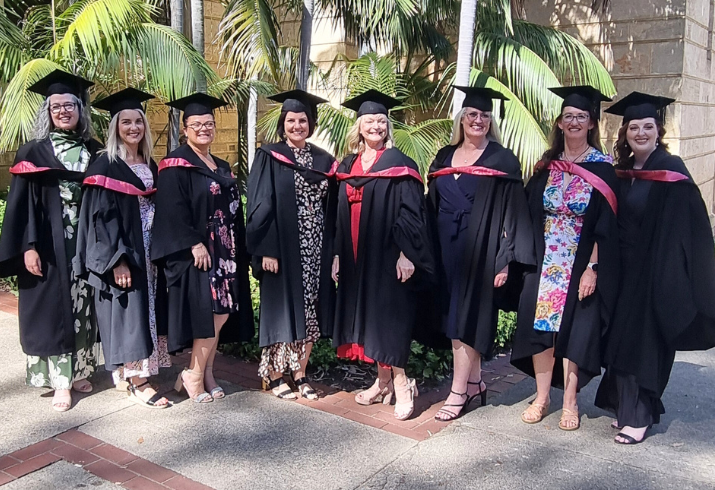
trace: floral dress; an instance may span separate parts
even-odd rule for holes
[[[92,320],[92,308],[93,302],[89,287],[85,281],[75,276],[70,267],[71,294],[75,334],[75,352],[52,356],[28,356],[26,383],[31,386],[40,387],[47,387],[57,390],[70,389],[73,382],[90,377],[96,370],[99,351],[97,340],[97,326]],[[79,210],[82,194],[81,183],[61,180],[58,185],[62,206],[65,248],[68,264],[72,263],[76,249],[76,235],[79,218]],[[55,156],[70,171],[85,172],[91,156],[77,134],[56,131],[49,134]]]
[[[151,197],[138,196],[143,235],[143,241],[148,287],[149,311],[149,324],[153,347],[153,351],[150,358],[127,363],[112,373],[116,385],[119,380],[134,377],[146,378],[158,374],[160,368],[171,367],[171,359],[168,353],[167,342],[167,336],[157,336],[155,301],[157,288],[157,267],[150,261],[150,252],[155,205]],[[129,165],[130,169],[141,179],[146,189],[153,188],[153,175],[149,167],[143,163]]]
[[[319,294],[321,261],[323,242],[324,214],[323,204],[328,192],[328,180],[322,180],[316,184],[309,184],[299,172],[293,172],[296,196],[299,238],[298,245],[300,249],[306,332],[306,338],[289,343],[277,343],[263,349],[258,375],[267,379],[270,372],[283,373],[300,369],[300,360],[304,359],[306,354],[306,343],[313,343],[320,339],[320,330],[318,322],[317,306]],[[302,149],[291,147],[298,164],[308,168],[313,168],[313,158],[310,145],[306,144]]]
[[[212,296],[212,311],[216,314],[230,314],[238,311],[239,306],[233,293],[235,289],[234,283],[237,279],[235,224],[240,202],[236,183],[226,187],[221,186],[217,181],[209,179],[209,209],[214,211],[207,221],[208,235],[208,249],[211,259],[211,267],[209,271],[209,278]]]
[[[561,324],[572,274],[574,261],[580,238],[585,214],[592,195],[593,187],[579,176],[573,175],[571,181],[564,187],[564,171],[551,169],[543,196],[545,253],[542,265],[536,309],[534,329],[547,332],[558,332]],[[608,157],[593,148],[583,161],[607,161]]]

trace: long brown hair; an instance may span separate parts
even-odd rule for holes
[[[565,141],[564,134],[559,125],[562,119],[562,115],[559,115],[553,125],[549,137],[549,147],[542,157],[538,170],[540,170],[553,160],[557,160],[564,151],[565,147]],[[590,146],[600,151],[603,149],[601,141],[600,131],[598,121],[589,110],[590,119],[594,122],[594,127],[588,131],[587,141]]]
[[[630,147],[627,140],[627,132],[630,121],[621,126],[618,131],[618,138],[613,148],[615,159],[617,163],[616,167],[620,169],[632,169],[634,164],[634,158]],[[668,144],[663,141],[666,131],[664,127],[660,122],[656,121],[658,132],[657,146],[663,148],[664,150],[668,150]]]

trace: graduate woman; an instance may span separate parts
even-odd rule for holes
[[[277,128],[281,142],[262,146],[257,150],[248,181],[246,236],[248,252],[254,256],[253,273],[260,281],[261,292],[259,344],[263,349],[258,375],[267,380],[275,396],[294,400],[295,395],[282,379],[285,372],[292,375],[301,396],[315,401],[318,396],[308,383],[305,371],[313,344],[322,336],[331,334],[334,317],[335,285],[331,277],[335,215],[336,184],[332,176],[337,165],[333,156],[306,141],[316,128],[317,105],[328,101],[299,90],[293,90],[269,98],[283,103]]]
[[[213,110],[227,104],[209,95],[199,93],[168,103],[183,112],[182,120],[187,143],[179,147],[160,162],[154,231],[151,252],[152,260],[164,268],[168,287],[168,351],[173,352],[191,347],[190,367],[179,374],[176,385],[177,392],[185,388],[191,399],[198,403],[205,403],[225,397],[224,391],[215,381],[212,368],[218,342],[232,342],[249,339],[254,332],[248,277],[248,257],[245,250],[245,232],[242,208],[237,184],[228,163],[210,154],[210,147],[217,133]]]
[[[164,276],[149,259],[155,210],[153,199],[158,168],[151,158],[153,146],[149,125],[141,103],[154,97],[133,88],[127,88],[93,104],[97,108],[109,111],[111,118],[107,134],[106,150],[87,173],[84,180],[84,193],[80,219],[75,270],[88,277],[88,282],[94,289],[94,301],[106,369],[114,371],[115,383],[124,380],[129,382],[129,396],[132,401],[148,408],[168,408],[169,401],[157,393],[148,380],[149,376],[157,375],[160,367],[171,367],[171,361],[167,350],[166,287]]]
[[[376,91],[371,90],[346,102],[342,105],[357,111],[357,121],[348,135],[349,149],[355,153],[346,157],[340,165],[337,176],[340,181],[336,238],[333,274],[338,286],[333,342],[339,357],[378,363],[378,378],[373,386],[355,396],[357,403],[367,405],[377,402],[389,404],[394,394],[396,401],[394,415],[399,420],[409,419],[414,409],[414,397],[418,394],[415,379],[408,379],[405,373],[417,310],[416,289],[435,273],[425,214],[424,188],[417,164],[393,146],[392,128],[387,111],[400,102]]]
[[[619,236],[621,248],[621,282],[613,323],[610,328],[604,360],[607,368],[596,397],[596,405],[616,413],[614,427],[621,429],[614,441],[621,444],[641,443],[650,425],[659,423],[664,410],[661,397],[666,387],[677,350],[704,350],[715,346],[715,249],[707,210],[697,186],[679,157],[671,155],[663,141],[665,108],[674,100],[633,92],[606,111],[624,117],[615,148],[619,181]]]
[[[576,394],[591,378],[600,374],[601,341],[614,307],[618,277],[618,244],[616,180],[610,157],[601,153],[598,122],[601,100],[610,100],[590,86],[554,88],[554,93],[564,98],[560,116],[556,119],[551,135],[551,144],[526,188],[533,226],[537,259],[537,272],[526,274],[520,302],[511,362],[518,368],[536,379],[537,389],[536,397],[520,418],[528,424],[540,422],[549,410],[551,385],[564,388],[563,405],[559,428],[569,431],[581,427]]]
[[[486,387],[481,378],[481,358],[491,355],[496,332],[499,308],[512,311],[518,301],[520,280],[524,267],[535,266],[533,233],[522,180],[520,163],[512,152],[501,145],[498,127],[493,117],[493,99],[506,99],[502,94],[487,88],[455,87],[467,95],[456,117],[451,144],[438,152],[429,172],[428,209],[436,226],[436,253],[440,281],[439,294],[442,330],[451,341],[454,358],[454,374],[451,392],[444,405],[436,414],[436,420],[450,421],[464,413],[470,403],[479,396],[482,406],[486,403]],[[516,287],[510,288],[507,284],[511,278]]]
[[[9,172],[13,174],[0,241],[0,276],[18,275],[20,340],[23,350],[27,355],[27,385],[39,387],[48,387],[54,390],[52,406],[55,411],[68,411],[72,403],[70,388],[85,394],[93,390],[87,379],[96,369],[98,350],[97,331],[92,319],[92,296],[86,282],[71,271],[75,251],[84,173],[94,160],[101,145],[91,138],[91,123],[87,104],[86,91],[91,82],[56,69],[28,89],[47,97],[38,112],[33,140],[20,148]]]

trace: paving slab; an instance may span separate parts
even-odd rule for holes
[[[264,488],[279,489],[352,489],[417,444],[414,440],[395,435],[295,403],[252,391],[230,392],[223,400],[201,405],[185,400],[166,410],[150,410],[134,407],[98,419],[80,427],[80,431],[218,490],[229,490]]]
[[[89,488],[96,490],[123,490],[121,486],[115,484],[104,480],[68,462],[61,461],[6,484],[2,488],[5,490],[35,490]]]

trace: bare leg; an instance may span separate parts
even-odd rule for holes
[[[563,409],[562,416],[559,427],[568,430],[578,429],[579,425],[577,398],[578,376],[578,365],[567,359],[563,359],[564,381]]]
[[[472,378],[472,372],[475,364],[479,364],[478,359],[478,355],[474,349],[458,340],[452,340],[453,360],[454,366],[452,387],[449,395],[445,402],[446,407],[436,414],[437,420],[451,420],[463,410],[458,405],[465,403],[468,397],[468,386],[467,382]],[[474,381],[481,380],[478,376]],[[481,365],[478,372],[481,373]]]
[[[305,347],[305,356],[299,362],[300,366],[298,370],[294,371],[293,378],[296,382],[306,376],[306,370],[313,344],[312,342],[306,342]],[[318,400],[319,397],[317,392],[312,388],[308,382],[297,385],[297,387],[301,395],[309,400]]]
[[[550,392],[554,363],[554,349],[550,348],[538,354],[532,356],[534,367],[537,390],[536,398],[532,403],[522,414],[522,421],[529,423],[535,423],[541,420],[546,411],[545,407],[549,406],[550,400]]]
[[[394,414],[398,420],[407,420],[412,414],[414,410],[414,398],[418,394],[414,380],[407,377],[404,369],[392,366],[392,370],[394,385],[395,398],[396,400]]]
[[[393,372],[391,368],[383,368],[378,362],[378,374],[377,379],[372,387],[359,393],[355,396],[355,399],[358,404],[367,405],[375,402],[382,401],[386,404],[389,404],[394,392],[394,388],[392,376]]]
[[[206,367],[204,371],[204,382],[206,390],[210,392],[218,387],[213,375],[213,366],[219,340],[219,335],[222,328],[228,318],[228,314],[219,315],[215,314],[213,315],[215,334],[213,341],[212,346],[208,355]]]
[[[195,396],[205,392],[204,385],[204,374],[210,353],[214,347],[214,338],[206,339],[195,339],[193,343],[189,367],[189,371],[182,374],[182,378],[189,393]]]

